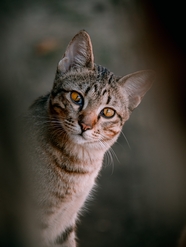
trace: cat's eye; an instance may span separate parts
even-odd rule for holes
[[[70,97],[73,103],[77,104],[78,105],[82,105],[83,103],[83,99],[82,95],[75,91],[72,91],[70,95]]]
[[[115,114],[115,110],[114,110],[111,108],[104,108],[101,113],[102,116],[106,118],[112,118]]]

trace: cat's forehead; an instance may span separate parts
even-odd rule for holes
[[[90,71],[85,69],[77,71],[72,71],[59,79],[56,83],[56,91],[62,91],[60,90],[69,91],[77,91],[82,94],[82,95],[89,103],[92,107],[96,107],[96,105],[104,104],[105,105],[111,105],[116,108],[121,107],[124,95],[122,95],[121,89],[118,83],[118,78],[111,72],[105,68],[97,65],[94,71]],[[53,89],[55,91],[55,85]]]
[[[62,88],[66,90],[78,90],[82,91],[82,93],[86,95],[89,91],[92,92],[99,94],[104,88],[104,91],[106,86],[107,90],[109,87],[113,87],[113,84],[115,84],[116,78],[112,72],[101,66],[95,65],[95,69],[93,70],[84,69],[78,70],[72,70],[68,73],[62,76],[57,80],[56,80],[54,84],[54,88]]]

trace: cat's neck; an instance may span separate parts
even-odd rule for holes
[[[93,172],[97,170],[100,170],[102,163],[105,151],[100,149],[101,150],[91,148],[85,145],[80,145],[68,140],[66,143],[66,141],[61,143],[60,145],[52,142],[48,143],[44,148],[47,152],[50,156],[51,155],[52,159],[56,161],[58,165],[62,167],[63,169],[67,169],[68,171],[72,171],[76,172],[76,171],[84,173],[89,173]]]

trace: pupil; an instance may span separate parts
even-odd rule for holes
[[[110,115],[111,111],[108,109],[106,109],[105,113],[106,115]]]

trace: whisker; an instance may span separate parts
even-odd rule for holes
[[[105,155],[106,160],[109,166],[110,164],[112,167],[112,175],[114,171],[114,166],[113,155],[112,157],[113,153],[115,154],[113,150],[112,149],[112,148],[109,149],[107,148],[111,147],[102,139],[105,137],[101,136],[101,138],[100,142],[104,148],[105,148],[109,150],[107,150],[107,153],[106,151]]]
[[[113,163],[113,159],[112,154],[110,151],[110,150],[107,151],[108,156],[110,159],[110,165],[114,164]]]
[[[111,164],[111,160],[108,152],[106,152],[104,158],[105,158],[105,162],[106,166],[110,166]]]
[[[117,161],[119,164],[120,162],[115,152],[112,147],[110,147],[110,151],[113,155]]]
[[[111,166],[112,170],[111,171],[111,175],[113,175],[114,171],[114,163],[111,150],[108,150],[109,155],[111,159]]]
[[[131,148],[131,147],[127,138],[123,131],[121,131],[121,133],[123,136],[129,148],[130,150]]]

